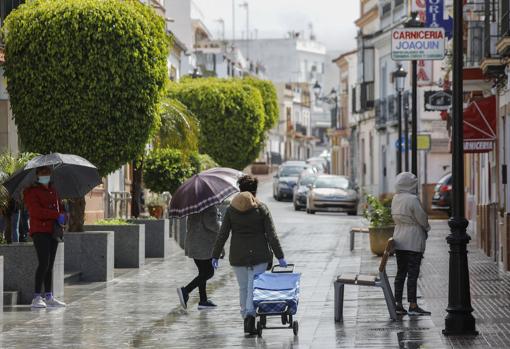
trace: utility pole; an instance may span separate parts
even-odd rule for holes
[[[249,5],[247,1],[246,1],[241,4],[238,6],[245,8],[246,12],[246,43],[247,53],[246,57],[249,61],[250,55],[250,43],[249,24]]]
[[[469,270],[468,266],[467,247],[470,237],[466,231],[469,222],[465,219],[464,178],[464,161],[463,112],[463,36],[464,32],[463,23],[463,0],[453,0],[454,18],[453,43],[453,87],[452,110],[452,205],[452,216],[448,223],[451,231],[446,240],[450,247],[449,262],[448,305],[446,310],[448,314],[445,318],[445,327],[443,331],[443,335],[477,335],[475,324],[475,319],[472,314],[473,310],[471,304]]]

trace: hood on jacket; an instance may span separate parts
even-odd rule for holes
[[[417,195],[418,191],[417,192],[418,186],[418,181],[417,177],[413,174],[409,172],[403,172],[398,174],[396,178],[395,187],[395,191],[398,195],[398,193],[407,193]]]
[[[249,192],[241,192],[238,194],[232,199],[231,206],[235,209],[241,212],[246,212],[259,206],[257,201],[255,197]]]

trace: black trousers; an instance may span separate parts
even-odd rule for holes
[[[187,293],[191,293],[195,288],[199,287],[200,302],[204,302],[207,301],[206,284],[207,280],[213,277],[214,273],[214,269],[211,262],[211,259],[206,260],[202,260],[194,259],[194,261],[197,267],[199,272],[198,276],[194,279],[184,288]]]
[[[35,277],[35,293],[41,293],[42,287],[44,283],[44,289],[46,293],[52,292],[52,271],[59,242],[52,238],[51,234],[43,233],[33,233],[32,238],[36,251],[38,259],[38,265]]]
[[[396,251],[397,267],[397,274],[395,278],[395,299],[397,303],[402,303],[404,284],[407,276],[407,294],[409,303],[417,303],[417,282],[419,275],[421,262],[423,254],[418,252],[399,250]]]

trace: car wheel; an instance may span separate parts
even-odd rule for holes
[[[347,215],[352,216],[356,216],[357,215],[357,211],[351,211],[347,213],[349,214]]]
[[[277,193],[276,198],[277,201],[282,201],[283,198],[281,194],[279,193]]]
[[[317,212],[313,210],[307,210],[307,213],[310,214],[314,214]]]

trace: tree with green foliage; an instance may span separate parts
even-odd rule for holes
[[[154,140],[155,146],[163,148],[174,148],[186,151],[198,151],[199,125],[199,121],[187,108],[184,104],[175,99],[166,98],[162,101],[161,108],[161,126]]]
[[[267,80],[263,80],[253,77],[245,77],[242,81],[258,89],[261,95],[263,102],[265,115],[264,126],[264,130],[268,131],[275,126],[279,119],[279,111],[278,98],[276,89],[274,85],[271,81]]]
[[[211,78],[205,79],[186,79],[182,82],[171,86],[169,94],[171,98],[175,98],[181,102],[198,118],[200,125],[199,150],[209,155],[222,166],[234,168],[242,170],[254,160],[260,152],[264,137],[264,125],[265,121],[264,108],[259,90],[239,80],[223,80]]]
[[[153,192],[158,193],[168,192],[173,193],[183,182],[194,174],[195,170],[188,156],[178,149],[164,148],[160,149],[155,149],[147,155],[144,162],[143,175],[145,186]]]
[[[169,49],[169,39],[166,32],[164,19],[157,15],[154,10],[136,0],[39,0],[29,2],[19,7],[9,15],[2,27],[6,52],[5,73],[12,108],[20,139],[27,150],[40,153],[60,152],[77,154],[87,159],[97,166],[101,175],[106,175],[140,155],[149,140],[159,126],[159,105],[167,80],[167,57]],[[78,210],[84,212],[84,199],[79,199],[80,206]],[[73,229],[82,230],[80,222]]]

